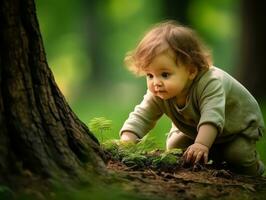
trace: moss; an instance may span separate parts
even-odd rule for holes
[[[140,142],[136,144],[132,143],[122,143],[118,140],[109,141],[103,144],[103,147],[105,151],[113,161],[114,160],[119,161],[127,166],[131,168],[137,169],[148,168],[163,170],[172,170],[181,165],[180,160],[183,152],[179,149],[174,149],[170,151],[165,151],[157,149],[155,150],[151,139],[146,138]]]

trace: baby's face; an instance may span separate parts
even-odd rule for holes
[[[160,97],[160,98],[165,100],[169,99],[173,97],[182,98],[186,98],[188,91],[189,87],[196,75],[196,72],[190,68],[176,63],[175,56],[173,51],[169,50],[157,55],[152,61],[150,65],[145,69],[145,73],[147,78],[147,86],[149,90],[156,96]]]

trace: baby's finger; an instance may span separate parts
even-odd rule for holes
[[[190,149],[186,149],[186,150],[183,154],[182,156],[184,160],[185,158],[186,160],[187,153],[189,150]]]
[[[193,150],[188,150],[185,157],[185,161],[188,163],[190,163],[192,160],[194,152]]]
[[[197,153],[194,163],[195,164],[199,162],[200,162],[201,158],[202,160],[203,152],[202,153],[201,151]]]
[[[204,164],[207,164],[208,162],[208,153],[204,153],[203,157],[204,155]]]

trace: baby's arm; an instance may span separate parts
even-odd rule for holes
[[[195,143],[199,143],[208,147],[209,148],[211,147],[216,137],[218,132],[216,127],[214,125],[206,123],[200,126],[198,134],[195,140]]]
[[[123,142],[132,142],[137,143],[139,139],[136,135],[136,134],[133,133],[128,131],[124,131],[121,136],[120,140]]]
[[[213,143],[216,137],[218,132],[216,127],[214,125],[210,124],[204,124],[200,126],[197,137],[196,138],[194,144],[188,147],[184,154],[185,161],[188,163],[192,163],[194,164],[198,162],[203,158],[205,165],[208,161],[208,156],[209,150]]]
[[[156,98],[149,92],[148,91],[144,97],[144,98],[140,104],[135,107],[134,111],[130,113],[128,118],[124,123],[119,133],[120,133],[120,141],[131,141],[136,143],[148,133],[155,125],[157,120],[161,117],[163,113],[157,98]]]

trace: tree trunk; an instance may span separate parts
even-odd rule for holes
[[[89,130],[77,117],[72,111],[56,84],[52,73],[48,66],[42,40],[36,15],[34,0],[1,0],[0,3],[0,116],[0,184],[6,180],[8,176],[21,170],[28,170],[44,177],[81,177],[85,173],[91,173],[100,172],[105,169],[103,159],[98,155],[103,155],[97,140]]]
[[[265,85],[266,80],[265,71],[266,63],[265,56],[266,58],[265,49],[265,38],[266,32],[264,16],[265,12],[264,7],[260,1],[256,1],[242,0],[242,16],[241,20],[242,28],[242,35],[240,61],[240,75],[239,80],[250,90],[252,94],[261,99],[266,97],[266,83]]]

